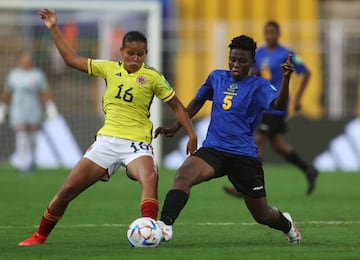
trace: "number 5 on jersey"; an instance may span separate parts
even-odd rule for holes
[[[229,110],[230,109],[232,105],[232,101],[233,97],[232,95],[226,95],[223,100],[222,108],[225,110]]]

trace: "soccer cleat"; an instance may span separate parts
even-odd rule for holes
[[[301,235],[300,231],[299,231],[291,217],[290,214],[285,212],[284,214],[283,212],[284,217],[290,221],[291,223],[291,228],[289,232],[285,234],[289,243],[297,243],[297,244],[301,243],[302,238]]]
[[[170,225],[166,225],[163,221],[159,220],[158,219],[157,223],[159,226],[161,228],[163,237],[163,241],[167,242],[167,241],[171,240],[171,239],[173,235],[172,226]]]
[[[35,234],[34,234],[29,238],[19,243],[18,246],[33,246],[43,244],[46,242],[47,238],[47,237],[41,235],[36,232]]]
[[[223,187],[224,191],[228,194],[235,197],[240,198],[244,198],[244,195],[240,192],[236,190],[237,189],[230,187],[225,187],[227,186]]]
[[[309,195],[314,191],[315,187],[315,183],[319,173],[318,174],[318,170],[312,166],[310,166],[306,171],[306,175],[308,183],[307,194]]]

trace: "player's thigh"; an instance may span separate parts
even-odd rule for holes
[[[204,160],[202,158],[195,156],[191,156],[186,159],[182,165],[178,170],[175,177],[174,186],[178,183],[180,184],[182,183],[187,185],[188,186],[192,186],[211,179],[215,177],[215,172],[213,167]]]
[[[292,150],[292,146],[286,142],[284,133],[280,133],[273,135],[271,138],[271,145],[273,150],[277,152],[285,155],[290,153]]]
[[[249,156],[235,155],[228,155],[226,163],[226,170],[229,179],[236,189],[243,194],[252,198],[261,198],[266,196],[265,187],[264,173],[262,168],[262,164],[257,158]]]
[[[270,138],[266,135],[259,132],[258,132],[255,134],[255,138],[256,144],[258,147],[262,147],[268,140]]]
[[[263,113],[261,118],[259,122],[256,130],[256,134],[260,136],[268,136],[271,134],[272,128],[272,119],[271,115],[267,114],[268,113]]]
[[[126,169],[128,173],[129,177],[130,177],[142,183],[145,182],[152,182],[157,181],[158,176],[157,175],[157,168],[153,157],[149,154],[150,155],[142,155],[133,160],[126,165]]]
[[[61,195],[67,197],[71,199],[79,194],[87,188],[95,183],[106,173],[106,169],[103,168],[87,158],[83,157],[73,169],[70,173],[59,193]]]

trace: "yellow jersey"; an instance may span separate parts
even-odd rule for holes
[[[150,114],[149,110],[153,100],[154,95],[164,102],[171,100],[175,96],[175,92],[164,76],[154,69],[144,64],[137,72],[132,73],[128,73],[121,62],[116,61],[104,60],[88,59],[88,74],[104,78],[106,85],[106,89],[103,98],[103,109],[105,116],[104,126],[98,132],[99,135],[105,135],[118,137],[135,141],[151,143],[152,137],[152,131],[153,125],[149,118]]]

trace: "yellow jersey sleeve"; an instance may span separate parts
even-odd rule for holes
[[[94,59],[89,58],[88,61],[88,73],[89,75],[98,76],[104,78],[106,77],[108,68],[107,69],[109,62],[108,60]]]
[[[157,98],[158,98],[164,102],[168,102],[169,101],[175,96],[175,92],[171,85],[170,84],[165,78],[164,76],[159,74],[158,78],[157,76],[154,83],[154,92]]]

